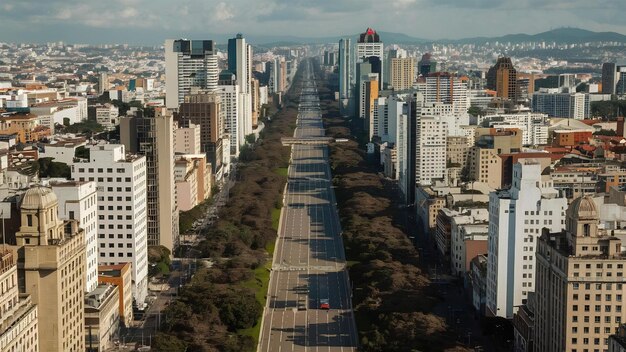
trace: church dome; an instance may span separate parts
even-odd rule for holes
[[[51,188],[40,186],[36,186],[27,190],[22,198],[21,209],[36,210],[45,209],[58,204],[58,200]]]
[[[595,219],[599,219],[597,207],[591,196],[581,196],[573,201],[569,207],[569,211],[572,216],[578,219],[588,220]]]

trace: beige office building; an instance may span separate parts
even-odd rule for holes
[[[610,233],[598,228],[599,222],[598,210],[592,198],[588,196],[578,198],[571,203],[566,214],[566,230],[560,233],[544,233],[539,239],[537,253],[535,327],[534,328],[534,352],[561,352],[608,351],[609,336],[613,334],[626,317],[624,299],[626,295],[626,283],[624,277],[624,266],[626,262],[626,255],[622,250],[622,241]]]
[[[522,144],[522,131],[518,129],[477,128],[475,131],[475,146],[470,148],[468,156],[468,168],[470,180],[487,184],[491,189],[498,189],[502,187],[502,160],[499,155],[504,154],[516,153],[520,152]]]
[[[415,58],[412,57],[408,58],[390,58],[390,83],[392,87],[396,90],[403,90],[410,89],[415,82],[415,78],[416,76],[415,72],[416,62]]]
[[[38,313],[37,306],[33,304],[30,295],[19,293],[16,257],[11,251],[3,251],[0,260],[0,283],[3,289],[0,295],[0,351],[14,352],[30,351],[39,352],[38,327]]]
[[[84,296],[85,249],[83,229],[79,229],[77,220],[61,221],[58,217],[58,199],[50,188],[35,186],[25,192],[21,205],[21,228],[16,234],[17,245],[21,247],[18,251],[20,257],[18,267],[23,273],[25,292],[31,295],[33,303],[39,305],[38,322],[39,352],[54,352],[61,351],[74,352],[85,351]]]

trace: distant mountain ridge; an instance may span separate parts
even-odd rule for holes
[[[614,32],[598,32],[577,28],[571,28],[559,28],[536,34],[509,34],[498,37],[475,37],[459,39],[446,39],[434,40],[414,37],[409,34],[380,31],[378,32],[382,41],[391,44],[416,44],[439,43],[462,44],[481,44],[489,42],[508,42],[512,43],[533,42],[544,42],[563,44],[576,44],[588,42],[615,42],[626,43],[626,35]],[[358,34],[351,34],[353,35],[321,37],[271,36],[257,36],[249,35],[248,41],[266,46],[275,45],[316,44],[336,43],[342,38],[350,38],[356,41]]]

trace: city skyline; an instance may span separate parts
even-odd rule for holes
[[[179,37],[198,38],[211,36],[217,39],[242,32],[253,42],[262,37],[290,38],[338,36],[356,34],[370,24],[380,31],[406,34],[413,37],[438,40],[521,33],[537,33],[560,27],[577,27],[595,31],[611,31],[626,34],[626,26],[620,21],[626,13],[626,4],[618,1],[606,1],[600,9],[581,1],[508,1],[475,0],[458,4],[453,1],[436,2],[429,0],[401,0],[390,4],[383,2],[349,0],[340,2],[318,1],[313,4],[304,1],[288,2],[280,0],[265,0],[252,2],[248,0],[209,2],[193,0],[171,3],[163,1],[121,0],[104,3],[68,1],[9,0],[0,6],[0,41],[15,42],[34,42],[57,41],[96,43],[120,43],[119,37],[129,44],[160,44],[163,38]],[[440,26],[442,17],[456,19]],[[531,31],[527,23],[534,23]],[[490,18],[488,22],[479,19]]]

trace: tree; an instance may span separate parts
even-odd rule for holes
[[[89,159],[90,155],[90,149],[83,146],[81,146],[77,148],[75,152],[75,157],[78,158],[85,159]]]
[[[70,167],[66,164],[52,161],[54,158],[38,158],[39,168],[39,174],[40,178],[71,178],[71,171]]]
[[[179,352],[183,352],[187,351],[187,345],[177,337],[169,334],[162,333],[158,333],[155,337],[153,344],[154,349],[158,351]]]
[[[471,106],[468,110],[468,113],[473,116],[480,116],[484,115],[484,111],[479,107],[475,106]]]

